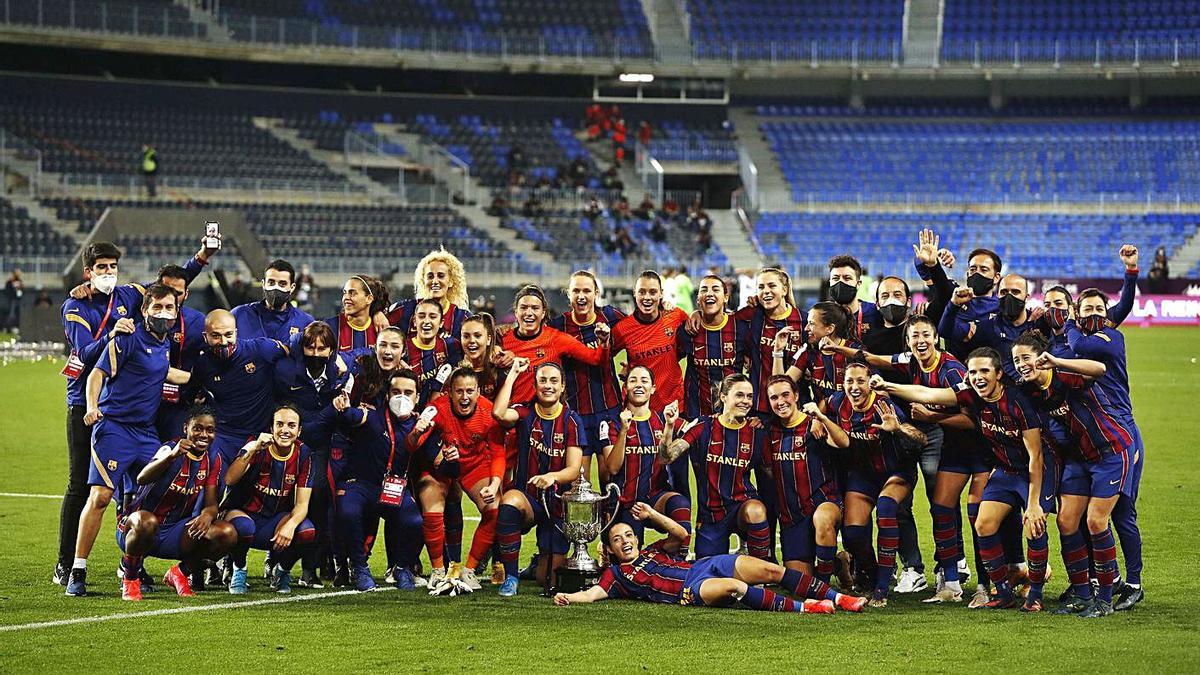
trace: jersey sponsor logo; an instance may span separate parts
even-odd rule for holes
[[[805,462],[807,457],[807,451],[802,452],[784,452],[776,454],[779,461],[798,461]]]
[[[1011,437],[1016,437],[1020,436],[1020,431],[1015,429],[1006,428],[1005,426],[995,424],[986,420],[980,420],[980,424],[983,430],[1000,435]]]
[[[872,441],[878,440],[878,434],[873,431],[851,431],[847,433],[851,439],[859,440]]]
[[[656,455],[658,450],[657,445],[642,445],[632,446],[626,445],[626,454],[647,455]]]
[[[750,463],[749,457],[727,457],[723,455],[714,453],[707,453],[706,460],[709,463],[736,467],[737,468],[747,468]]]
[[[251,362],[244,365],[245,372],[252,374],[256,371],[255,363]]]
[[[726,367],[731,366],[735,363],[733,358],[697,358],[693,360],[697,367]]]

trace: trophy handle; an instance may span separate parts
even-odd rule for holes
[[[615,483],[609,483],[606,488],[606,497],[612,497],[617,500],[616,506],[613,510],[606,524],[601,528],[601,532],[604,532],[613,522],[619,513],[620,507],[619,503],[620,489]]]
[[[543,506],[548,519],[560,533],[565,535],[565,531],[561,528],[553,517],[546,498],[548,492],[561,501],[561,497],[556,493],[553,492],[553,487],[541,490],[540,500]]]

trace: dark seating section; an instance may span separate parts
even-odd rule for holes
[[[901,39],[904,3],[896,0],[843,0],[835,3],[824,0],[687,0],[694,53],[701,58],[733,58],[754,60],[818,58],[848,60],[856,54],[861,60],[887,60],[893,58],[893,48]],[[812,54],[813,40],[817,42],[817,54]]]
[[[523,238],[534,242],[537,248],[551,254],[558,260],[584,262],[602,275],[609,276],[628,274],[631,263],[644,263],[645,268],[660,269],[679,266],[685,263],[697,263],[704,268],[715,265],[723,269],[728,260],[715,244],[707,251],[698,251],[695,234],[674,223],[668,227],[666,242],[656,242],[650,237],[651,221],[627,218],[623,224],[638,250],[626,256],[616,252],[607,252],[603,243],[617,226],[616,222],[607,212],[594,223],[576,211],[565,209],[554,209],[539,217],[531,218],[516,216],[507,221],[506,226],[513,228]]]
[[[414,117],[412,126],[470,166],[472,175],[477,177],[483,185],[496,187],[505,185],[510,171],[508,156],[513,146],[521,146],[525,160],[524,173],[529,184],[534,184],[542,177],[552,179],[576,158],[582,158],[587,165],[590,178],[589,187],[597,187],[597,169],[586,148],[575,136],[576,121],[556,117],[538,117],[535,110],[523,118],[464,114],[454,117],[420,113]]]
[[[1014,57],[1013,44],[1020,42],[1018,57],[1028,60],[1094,61],[1098,57],[1103,61],[1115,59],[1173,60],[1176,39],[1193,42],[1200,33],[1200,5],[1194,0],[1008,0],[1002,3],[991,0],[956,0],[945,4],[942,51],[944,58],[951,60],[971,60],[981,53],[982,57]]]
[[[808,265],[851,250],[873,276],[880,274],[913,276],[911,257],[906,255],[921,228],[932,227],[940,236],[942,244],[961,256],[975,246],[990,246],[1003,258],[1005,269],[1036,278],[1083,277],[1114,277],[1120,270],[1115,251],[1122,241],[1138,245],[1145,260],[1159,246],[1165,247],[1169,256],[1197,229],[1194,215],[1162,213],[1110,215],[1058,214],[905,213],[871,212],[827,213],[763,213],[755,224],[755,231],[767,257],[789,265]]]
[[[652,56],[653,48],[646,19],[639,0],[349,0],[221,0],[221,18],[235,39],[245,41],[368,47],[374,48],[461,51],[562,56],[609,57],[618,54],[628,58]]]
[[[0,254],[8,256],[69,256],[75,252],[76,244],[71,238],[56,231],[47,223],[32,218],[24,207],[15,207],[8,199],[0,198]]]
[[[188,10],[168,0],[128,0],[97,2],[74,0],[12,0],[4,4],[7,22],[26,25],[131,34],[144,36],[207,37],[207,26],[191,21]]]
[[[196,110],[166,101],[147,98],[144,102],[68,101],[55,102],[33,99],[0,102],[0,125],[38,146],[43,153],[43,170],[56,173],[112,176],[121,180],[138,174],[142,143],[149,143],[157,149],[160,175],[165,179],[297,181],[320,181],[330,184],[345,183],[342,177],[253,124],[252,116],[243,111]]]

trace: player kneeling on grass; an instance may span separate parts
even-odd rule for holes
[[[610,563],[601,576],[598,584],[585,591],[574,593],[559,593],[553,599],[560,606],[611,599],[635,599],[660,603],[716,607],[738,605],[754,610],[832,614],[836,608],[860,613],[867,599],[837,593],[826,584],[807,574],[747,555],[723,554],[686,561],[679,554],[689,536],[683,527],[643,502],[637,502],[631,509],[631,518],[667,532],[668,537],[642,549],[635,530],[624,522],[617,522],[606,531],[603,537]],[[778,584],[797,598],[804,598],[801,602],[758,585]]]
[[[221,458],[211,447],[216,431],[215,413],[208,407],[198,407],[189,412],[183,429],[185,437],[174,444],[164,445],[137,476],[138,489],[127,516],[118,524],[117,541],[124,554],[121,562],[123,574],[122,599],[136,601],[142,599],[142,591],[139,573],[143,558],[148,556],[181,561],[169,569],[163,581],[183,597],[194,596],[189,577],[193,570],[199,569],[201,560],[221,558],[237,543],[237,532],[231,524],[217,519],[217,507],[221,470]]]
[[[237,530],[238,542],[232,553],[233,573],[229,588],[231,594],[247,593],[246,557],[249,548],[274,551],[276,564],[271,571],[271,585],[280,593],[290,593],[290,570],[303,553],[303,549],[315,542],[315,528],[307,516],[311,492],[311,458],[309,448],[299,440],[301,430],[299,414],[289,403],[277,408],[273,415],[272,430],[247,443],[228,469],[226,481],[232,491],[227,499],[231,507],[224,516]]]

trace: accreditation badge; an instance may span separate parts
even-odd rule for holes
[[[382,488],[379,499],[379,505],[399,507],[401,503],[403,495],[407,485],[407,479],[399,476],[389,475],[384,477]]]
[[[85,368],[85,364],[81,361],[75,352],[71,352],[65,365],[60,373],[69,379],[74,380],[78,378]]]
[[[168,382],[164,382],[162,387],[161,400],[170,403],[178,403],[180,399],[180,389],[179,385],[173,384]]]

